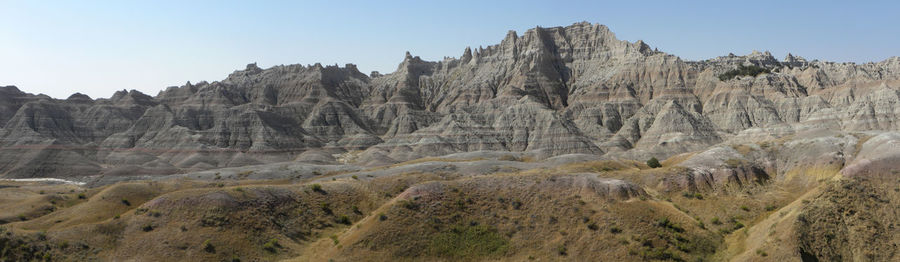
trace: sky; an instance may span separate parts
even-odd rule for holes
[[[428,60],[439,60],[446,56],[459,57],[467,46],[476,47],[499,43],[509,29],[520,33],[532,27],[564,26],[583,21],[607,25],[619,39],[631,41],[643,40],[653,47],[688,60],[700,60],[733,53],[738,55],[767,50],[781,60],[788,52],[811,59],[863,63],[900,55],[900,1],[648,1],[355,1],[182,1],[23,1],[0,0],[0,86],[14,85],[27,92],[61,98],[80,92],[95,98],[109,98],[116,90],[135,89],[153,96],[168,86],[182,85],[187,82],[217,81],[255,61],[262,68],[285,64],[355,64],[365,73],[375,70],[385,73],[393,72],[407,51]]]

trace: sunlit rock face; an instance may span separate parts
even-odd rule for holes
[[[394,73],[364,75],[353,65],[287,65],[263,69],[251,64],[218,82],[203,82],[168,88],[153,97],[136,91],[119,91],[110,98],[93,99],[78,93],[64,100],[24,93],[12,86],[0,87],[0,175],[7,177],[55,177],[115,174],[153,175],[283,161],[333,161],[330,156],[357,151],[359,163],[382,164],[423,157],[482,150],[535,152],[540,156],[580,153],[611,156],[661,157],[708,148],[748,129],[777,128],[784,130],[831,129],[849,131],[900,131],[900,58],[865,64],[823,62],[790,55],[780,62],[767,52],[754,52],[745,56],[729,55],[702,61],[684,61],[676,56],[657,51],[644,42],[619,41],[607,27],[598,24],[578,23],[566,27],[534,28],[521,34],[511,31],[496,45],[465,49],[460,57],[428,62],[408,52]],[[718,76],[744,65],[765,69],[767,73],[722,79]]]

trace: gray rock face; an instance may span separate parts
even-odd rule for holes
[[[408,53],[393,74],[363,74],[354,66],[290,65],[261,69],[253,63],[222,80],[170,87],[153,97],[134,91],[118,91],[109,99],[92,99],[79,93],[64,100],[23,93],[14,87],[0,87],[0,175],[7,177],[54,177],[96,175],[155,175],[294,160],[334,161],[333,155],[353,153],[358,164],[383,164],[423,157],[482,150],[535,152],[538,157],[572,154],[667,157],[674,154],[707,148],[745,130],[777,127],[789,129],[818,128],[854,130],[900,130],[900,58],[865,64],[823,62],[790,55],[780,62],[767,52],[754,52],[746,56],[731,55],[702,61],[684,61],[673,55],[655,51],[641,41],[633,43],[617,39],[606,26],[579,22],[568,27],[533,28],[520,35],[512,31],[498,44],[478,49],[466,48],[460,57],[428,62]],[[740,76],[723,82],[718,76],[741,65],[755,65],[772,71],[755,76]]]

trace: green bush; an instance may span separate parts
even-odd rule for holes
[[[205,252],[214,253],[215,251],[215,247],[211,244],[211,240],[207,239],[202,244],[203,250],[207,251]]]
[[[615,226],[610,227],[610,233],[615,234],[621,233],[622,231],[623,230],[618,227],[614,225]]]
[[[561,245],[557,247],[557,251],[558,255],[562,256],[566,256],[567,254],[567,248],[565,246]]]
[[[312,184],[310,187],[311,190],[315,192],[324,193],[326,193],[325,192],[320,184]]]
[[[131,205],[130,201],[124,198],[122,200],[121,198],[121,203],[127,206],[130,206]]]
[[[646,162],[646,163],[649,167],[653,168],[657,168],[662,167],[662,166],[657,158],[653,157]]]
[[[417,210],[419,206],[419,205],[414,202],[415,201],[407,200],[404,200],[400,201],[400,206],[410,210]]]
[[[351,223],[351,221],[347,215],[342,215],[337,219],[337,223],[348,225],[352,224]]]
[[[267,242],[263,245],[263,249],[269,252],[273,253],[277,252],[277,248],[280,246],[277,240],[278,239],[271,239],[271,240]]]
[[[726,72],[719,76],[720,81],[726,81],[734,78],[738,76],[756,76],[763,73],[772,73],[769,69],[753,65],[749,66],[745,66],[741,65],[736,69],[731,70]]]

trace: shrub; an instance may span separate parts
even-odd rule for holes
[[[357,175],[353,175],[352,178],[352,179],[357,180],[359,179]]]
[[[721,225],[722,223],[718,217],[713,217],[711,221],[712,224],[717,225]]]
[[[561,245],[557,247],[557,251],[558,255],[562,256],[566,256],[567,254],[567,248],[563,245]]]
[[[618,227],[614,225],[610,229],[610,233],[615,234],[621,233],[622,231],[623,230]]]
[[[320,184],[312,184],[310,187],[311,190],[315,192],[323,193],[325,192]]]
[[[263,245],[263,249],[269,252],[273,253],[277,252],[277,248],[280,246],[277,240],[278,239],[271,239],[271,240],[267,242]]]
[[[658,220],[657,225],[657,226],[671,230],[679,233],[684,232],[684,229],[682,228],[678,225],[672,222],[666,217],[663,218]]]
[[[214,253],[215,251],[215,247],[211,244],[211,240],[207,239],[202,244],[203,250],[209,253]]]
[[[384,221],[388,219],[388,218],[384,213],[380,213],[379,215],[379,219],[380,221]]]
[[[121,201],[121,203],[127,206],[129,206],[132,204],[129,202],[130,201],[124,198],[122,198]]]
[[[86,197],[85,193],[80,193],[77,195],[78,199],[86,199]]]
[[[145,232],[148,232],[153,230],[154,228],[152,224],[144,224],[146,225],[142,226],[142,230]]]
[[[408,200],[404,200],[400,201],[400,206],[410,210],[417,210],[419,206],[414,201]]]
[[[342,215],[337,219],[337,223],[348,225],[349,225],[352,223],[347,215]]]
[[[596,231],[600,228],[599,227],[596,223],[591,223],[586,227],[591,230]]]
[[[523,204],[522,202],[517,199],[511,203],[513,208],[516,210],[519,210]]]
[[[657,158],[653,157],[651,157],[646,163],[649,167],[653,168],[657,168],[662,167],[662,166]]]
[[[772,211],[776,209],[776,206],[772,205],[767,205],[765,208],[766,211]]]
[[[768,69],[754,65],[748,66],[744,66],[742,65],[737,68],[726,72],[719,76],[720,81],[726,81],[738,76],[756,76],[763,73],[770,73],[772,72]]]
[[[328,203],[321,203],[321,210],[328,214],[332,214],[332,209],[331,211],[330,204]]]
[[[748,211],[750,210],[748,206],[744,205],[740,206],[740,209],[744,211]]]
[[[329,237],[333,242],[333,243],[335,246],[339,244],[339,241],[337,235],[332,235]]]

